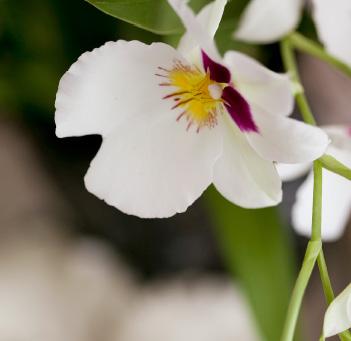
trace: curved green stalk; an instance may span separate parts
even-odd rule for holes
[[[317,160],[318,161],[314,161],[313,168],[314,179],[313,194],[312,222],[312,226],[311,241],[321,241],[321,237],[322,205],[322,167],[321,163]]]
[[[286,321],[281,341],[293,341],[295,331],[298,317],[302,302],[303,297],[316,261],[318,258],[318,265],[325,295],[328,304],[334,299],[334,295],[322,249],[321,232],[322,198],[322,168],[326,165],[326,161],[332,161],[340,168],[343,173],[347,173],[342,164],[337,164],[337,160],[331,160],[326,157],[322,157],[321,160],[316,160],[313,167],[314,177],[313,203],[312,218],[312,229],[311,240],[308,245],[303,263],[295,285],[288,310]],[[305,122],[312,125],[316,125],[316,122],[303,91],[303,87],[301,85],[294,54],[292,42],[295,41],[294,46],[296,46],[296,41],[301,41],[298,34],[293,34],[281,41],[281,54],[285,68],[289,73],[295,86],[298,90],[295,95],[298,107]],[[339,335],[341,341],[351,341],[350,332],[345,332]],[[329,170],[333,171],[333,164],[329,162]],[[333,66],[336,61],[333,59]],[[313,49],[315,54],[317,49]],[[307,45],[305,42],[305,50]],[[331,62],[329,56],[328,61]]]
[[[308,245],[302,265],[301,269],[297,278],[292,294],[288,310],[281,340],[284,341],[292,341],[294,337],[297,322],[303,298],[308,283],[314,267],[322,245],[321,241],[310,241]]]
[[[295,97],[304,121],[309,124],[316,125],[316,122],[312,113],[310,109],[300,81],[299,75],[295,59],[294,53],[292,47],[288,38],[282,40],[280,45],[281,49],[281,53],[285,69],[287,70],[296,89]]]
[[[337,58],[325,51],[325,50],[321,45],[310,39],[300,34],[300,33],[295,32],[288,36],[288,40],[293,47],[297,49],[313,56],[323,61],[324,61],[333,66],[349,77],[351,77],[351,67]]]
[[[351,180],[351,169],[349,168],[333,157],[331,155],[325,154],[319,160],[322,164],[323,168],[324,168],[337,174],[349,180]]]
[[[323,251],[322,249],[317,259],[320,271],[320,275],[321,275],[324,293],[328,304],[330,304],[334,299],[334,293],[332,287],[325,260]]]

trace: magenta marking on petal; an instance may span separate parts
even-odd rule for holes
[[[254,122],[250,107],[248,103],[234,87],[228,86],[223,89],[222,96],[223,102],[230,115],[241,131],[246,132],[259,132],[258,128]]]
[[[203,65],[206,72],[209,71],[211,80],[221,83],[229,83],[231,79],[231,75],[229,70],[224,66],[214,61],[202,50],[201,49],[202,55]]]

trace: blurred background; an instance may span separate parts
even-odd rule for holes
[[[101,142],[99,136],[59,139],[54,134],[54,102],[59,79],[79,55],[108,41],[116,39],[176,42],[180,35],[159,36],[107,15],[82,0],[0,0],[0,340],[27,341],[35,340],[86,341],[187,340],[216,341],[243,340],[248,341],[279,340],[292,285],[308,240],[293,233],[290,224],[290,211],[298,187],[304,179],[285,184],[284,201],[279,207],[261,210],[244,210],[230,204],[211,188],[185,213],[165,220],[143,220],[125,215],[85,191],[83,177]],[[351,88],[351,81],[323,63],[306,56],[299,56],[302,78],[314,112],[320,124],[351,123],[348,101]],[[247,0],[231,0],[217,36],[217,41],[221,52],[233,47],[251,54],[276,71],[282,71],[278,45],[250,46],[229,39]],[[315,272],[305,300],[300,327],[301,339],[316,340],[320,333],[325,304],[317,273]],[[347,229],[343,239],[326,245],[326,256],[336,292],[350,282],[351,230]],[[315,38],[314,27],[307,14],[299,27],[307,35]],[[191,1],[196,10],[207,1]]]

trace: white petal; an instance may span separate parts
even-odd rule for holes
[[[346,126],[338,125],[340,126],[326,126],[322,127],[326,132],[331,139],[331,143],[327,151],[327,153],[333,156],[341,162],[345,164],[346,166],[351,167],[351,132],[350,127]]]
[[[269,113],[282,115],[286,116],[291,114],[294,106],[294,100],[291,82],[288,75],[276,73],[268,69],[255,60],[239,52],[231,51],[225,54],[224,59],[224,63],[231,71],[234,84],[240,93],[249,101],[260,107]]]
[[[323,169],[323,190],[322,231],[322,236],[324,240],[329,241],[337,240],[342,235],[350,216],[351,204],[351,183],[338,175]],[[296,202],[293,208],[292,215],[293,224],[298,233],[309,237],[311,233],[311,219],[313,188],[313,174],[311,173],[298,191],[296,197]],[[331,155],[347,166],[351,168],[351,139],[348,128],[343,126],[329,126],[323,127],[332,141],[326,153]]]
[[[350,308],[351,296],[351,283],[344,291],[340,293],[330,305],[327,310],[325,316],[323,329],[325,337],[330,337],[346,330],[351,327],[351,316],[347,313]]]
[[[338,57],[345,62],[351,65],[351,46],[350,42],[351,30],[351,4],[350,0],[313,0],[314,6],[313,15],[319,36],[328,51]]]
[[[100,151],[92,162],[85,179],[87,189],[100,198],[124,212],[146,218],[157,217],[168,217],[183,211],[196,200],[212,181],[213,166],[222,149],[222,141],[217,128],[211,130],[204,128],[197,134],[195,129],[186,130],[187,123],[185,119],[176,122],[177,114],[167,111],[161,114],[158,120],[151,120],[147,122],[133,121],[126,122],[104,138]]]
[[[311,163],[305,163],[289,164],[279,163],[276,165],[278,173],[283,181],[291,181],[296,179],[306,174],[311,169],[312,165]]]
[[[305,0],[251,0],[251,1],[245,10],[237,31],[234,33],[235,37],[241,40],[258,43],[268,43],[276,41],[295,29],[299,22],[304,1]]]
[[[214,185],[222,195],[230,201],[240,206],[247,208],[258,208],[270,206],[278,204],[282,199],[281,181],[275,168],[273,162],[267,161],[261,158],[252,148],[248,143],[244,136],[230,119],[225,116],[223,124],[223,153],[217,162],[214,169]]]
[[[210,38],[213,38],[218,28],[223,15],[224,10],[227,0],[216,0],[203,7],[196,17],[196,19],[201,26],[204,31],[205,29],[208,33]],[[178,50],[182,53],[186,54],[192,51],[198,44],[193,38],[189,32],[186,32],[181,39],[178,46]]]
[[[159,71],[158,67],[170,68],[175,59],[181,60],[181,56],[171,47],[162,43],[148,45],[135,41],[129,42],[120,41],[106,43],[105,45],[90,52],[84,53],[71,67],[61,79],[56,98],[56,112],[55,116],[57,136],[61,137],[94,134],[106,135],[115,127],[125,120],[135,116],[147,118],[163,110],[167,110],[170,104],[160,100],[168,89],[157,85],[163,80],[154,75]]]
[[[187,4],[186,0],[168,0],[169,3],[180,18],[185,28],[187,33],[193,40],[197,42],[197,45],[204,49],[213,59],[220,60],[220,56],[216,48],[212,37],[196,18],[191,8]],[[217,15],[213,18],[216,18],[218,14],[214,13]]]
[[[312,161],[323,155],[329,143],[329,139],[326,133],[319,128],[315,127],[293,119],[277,115],[273,115],[253,107],[252,106],[254,120],[259,130],[258,133],[251,132],[246,134],[250,143],[257,152],[265,159],[285,163],[303,163]]]
[[[326,170],[323,170],[322,219],[322,239],[325,241],[333,241],[339,239],[342,235],[349,218],[351,207],[351,183],[347,180],[337,175]],[[292,214],[292,223],[295,229],[298,233],[307,237],[311,236],[312,212],[313,184],[313,174],[311,172],[306,180],[299,189],[296,195],[296,201],[293,207]]]

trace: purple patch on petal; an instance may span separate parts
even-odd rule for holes
[[[241,131],[246,132],[258,132],[258,128],[254,122],[250,107],[248,103],[241,95],[238,91],[231,86],[228,86],[223,89],[222,96],[223,102],[230,115]]]
[[[231,79],[231,75],[229,70],[224,66],[214,61],[202,50],[202,54],[203,66],[207,73],[208,69],[210,73],[210,79],[217,82],[222,83],[229,83]]]

